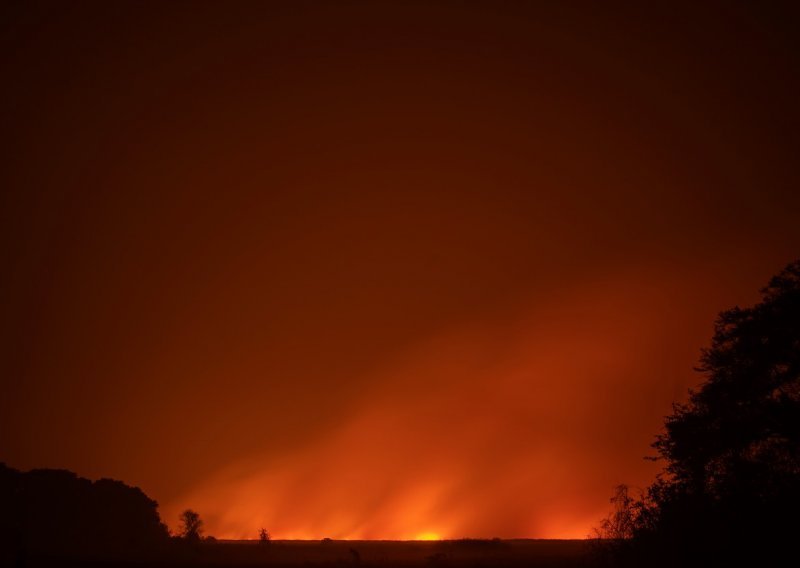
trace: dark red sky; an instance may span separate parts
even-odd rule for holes
[[[758,289],[800,250],[798,17],[786,8],[735,2],[655,6],[490,2],[85,3],[6,2],[0,10],[2,155],[0,207],[0,459],[17,468],[64,467],[89,477],[110,476],[140,486],[159,502],[169,524],[186,505],[200,510],[212,535],[253,537],[265,525],[278,537],[584,536],[604,513],[613,484],[647,485],[658,468],[642,459],[671,403],[699,380],[692,370],[718,310],[755,301]]]

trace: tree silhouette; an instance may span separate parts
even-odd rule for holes
[[[203,523],[198,513],[190,509],[187,509],[180,514],[180,536],[189,541],[199,541],[201,537]]]
[[[19,558],[42,556],[57,558],[69,557],[79,559],[127,560],[131,561],[145,559],[161,551],[168,544],[168,533],[158,514],[157,504],[139,489],[112,479],[88,480],[66,470],[40,469],[22,472],[0,463],[0,565],[5,565],[4,553]]]
[[[724,497],[729,494],[740,494],[743,490],[765,492],[760,499],[771,499],[777,494],[783,495],[793,486],[799,471],[800,413],[800,260],[790,265],[762,290],[763,300],[753,308],[744,309],[737,307],[722,313],[717,321],[711,347],[703,351],[699,369],[708,379],[699,390],[690,394],[689,403],[675,406],[654,446],[667,463],[667,471],[682,490]]]
[[[627,485],[621,484],[615,487],[613,495],[610,500],[613,506],[613,511],[601,523],[600,527],[596,531],[596,538],[615,540],[629,539],[633,537],[638,515],[637,501],[629,495],[629,489]]]
[[[270,542],[271,538],[271,537],[269,533],[265,528],[261,528],[259,532],[259,539],[262,544],[266,544]]]
[[[767,557],[777,558],[786,553],[800,526],[796,516],[800,508],[800,261],[793,262],[770,281],[757,305],[750,308],[736,307],[719,314],[710,348],[703,350],[699,368],[706,381],[690,394],[686,404],[675,404],[653,446],[666,465],[663,473],[635,505],[637,513],[634,524],[635,550],[649,556],[648,561],[668,565],[711,564],[746,560],[763,563]]]

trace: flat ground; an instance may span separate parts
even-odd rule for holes
[[[204,544],[197,557],[199,562],[217,565],[254,565],[291,566],[295,565],[380,567],[427,566],[485,568],[511,566],[582,566],[589,546],[587,541],[579,540],[455,540],[451,541],[275,541],[265,544],[255,541],[222,541]]]
[[[60,558],[32,557],[17,565],[29,568],[70,568],[74,566],[98,568],[186,568],[202,567],[225,568],[255,568],[260,566],[272,568],[525,568],[587,568],[592,565],[587,555],[591,543],[584,540],[467,540],[444,541],[274,541],[264,544],[257,541],[206,541],[192,545],[177,542],[155,558],[124,561],[91,561]]]

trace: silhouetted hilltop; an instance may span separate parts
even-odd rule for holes
[[[16,561],[33,556],[39,557],[128,559],[143,558],[155,552],[167,543],[169,535],[157,512],[157,503],[139,489],[112,479],[88,480],[66,470],[40,469],[22,472],[0,463],[0,535],[3,559]]]

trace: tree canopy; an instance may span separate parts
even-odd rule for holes
[[[191,509],[185,509],[180,516],[180,535],[188,541],[199,541],[201,538],[203,530],[203,522],[198,513]]]
[[[663,564],[707,564],[748,556],[762,559],[768,554],[777,558],[786,552],[798,528],[797,511],[800,504],[800,261],[793,262],[769,281],[758,304],[749,308],[735,307],[718,315],[710,347],[703,350],[698,370],[706,379],[699,388],[690,392],[687,403],[675,404],[653,446],[665,464],[664,472],[641,499],[629,505],[635,527],[632,548],[656,554]]]
[[[22,472],[0,463],[0,539],[2,554],[20,558],[30,555],[39,555],[130,559],[146,556],[166,544],[168,537],[167,527],[160,520],[156,503],[139,489],[111,479],[91,481],[66,470],[40,469]]]
[[[800,261],[790,265],[762,290],[763,300],[752,308],[736,308],[723,312],[717,320],[711,346],[703,351],[699,369],[707,379],[699,390],[692,392],[688,403],[675,406],[674,413],[667,418],[664,431],[653,445],[667,462],[669,474],[688,491],[705,492],[720,497],[747,491],[760,494],[759,499],[770,499],[792,488],[800,470],[798,447],[800,440]]]

